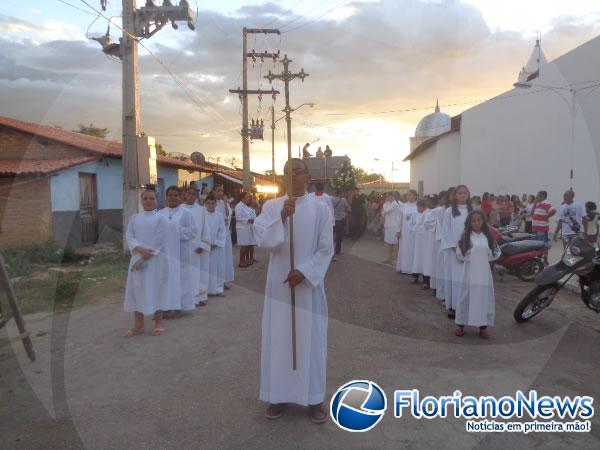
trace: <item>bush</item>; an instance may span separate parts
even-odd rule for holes
[[[62,264],[75,263],[83,258],[78,256],[71,247],[61,247],[56,241],[50,241],[44,244],[34,246],[4,249],[3,253],[11,276],[21,276],[31,273],[37,265]]]

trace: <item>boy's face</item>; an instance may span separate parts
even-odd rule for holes
[[[409,192],[407,196],[408,202],[412,203],[416,201],[417,197],[413,192]]]
[[[167,203],[168,207],[172,208],[176,208],[180,203],[180,196],[179,192],[173,189],[167,193]]]
[[[144,211],[152,211],[156,209],[157,205],[156,199],[156,195],[152,192],[144,192],[142,196],[142,203]]]
[[[185,196],[185,200],[186,204],[191,205],[193,205],[196,201],[197,197],[197,193],[194,189],[190,189],[186,192]]]
[[[205,206],[208,212],[214,212],[216,207],[216,202],[213,200],[206,200],[205,202]]]
[[[417,210],[420,214],[421,213],[425,210],[425,207],[422,205],[417,205]]]

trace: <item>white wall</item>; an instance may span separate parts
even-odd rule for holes
[[[511,194],[534,193],[542,189],[549,192],[551,202],[556,205],[560,204],[563,192],[571,186],[570,175],[571,159],[574,164],[574,175],[573,186],[578,201],[582,203],[588,200],[600,201],[600,128],[597,124],[600,113],[600,88],[583,90],[577,93],[575,131],[575,143],[571,146],[571,112],[569,108],[570,94],[568,90],[552,90],[541,86],[559,87],[571,84],[576,87],[587,86],[596,83],[585,83],[591,80],[600,80],[600,38],[596,38],[542,68],[542,78],[529,89],[518,88],[507,92],[496,98],[464,112],[462,116],[461,143],[461,161],[462,181],[469,186],[473,194],[485,191]]]

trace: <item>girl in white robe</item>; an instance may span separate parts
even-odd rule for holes
[[[166,190],[167,206],[158,212],[167,219],[168,227],[168,234],[166,246],[167,255],[169,259],[168,282],[168,294],[170,305],[170,312],[165,318],[177,317],[179,311],[187,311],[196,309],[192,291],[192,283],[187,268],[189,264],[189,242],[196,237],[197,230],[191,215],[181,204],[181,192],[177,186],[171,186]]]
[[[205,208],[197,203],[197,190],[191,189],[186,190],[185,196],[186,202],[183,206],[192,215],[197,231],[197,233],[194,239],[190,241],[189,250],[189,263],[187,267],[187,272],[191,281],[193,299],[196,305],[202,306],[206,305],[208,288],[210,255],[210,230],[207,219],[207,213]]]
[[[413,215],[417,213],[417,207],[416,203],[417,199],[417,194],[415,190],[410,190],[407,195],[407,202],[403,204],[402,213],[402,221],[400,227],[400,231],[399,252],[396,270],[404,274],[412,274],[414,250],[414,238],[412,228],[412,222]]]
[[[419,283],[419,279],[423,272],[423,244],[424,230],[423,223],[425,211],[425,203],[422,199],[417,202],[417,213],[413,214],[411,222],[412,224],[412,229],[414,240],[414,252],[412,262],[412,268],[411,272],[413,275],[415,285]]]
[[[440,204],[437,209],[436,236],[436,271],[434,284],[435,286],[435,296],[443,305],[445,300],[445,271],[447,265],[445,259],[447,252],[442,248],[443,234],[443,220],[445,212],[450,203],[450,196],[449,192],[453,194],[453,190],[440,192],[439,199]]]
[[[133,312],[135,319],[134,326],[124,334],[127,338],[144,332],[144,315],[154,315],[155,327],[151,334],[159,335],[165,330],[162,324],[162,311],[169,309],[167,286],[168,266],[168,261],[165,249],[168,225],[164,217],[156,212],[156,195],[154,191],[147,190],[142,193],[143,212],[134,215],[129,222],[126,233],[126,241],[131,254],[125,291],[124,310],[128,312]]]
[[[456,307],[459,297],[460,281],[462,274],[463,262],[456,259],[456,249],[459,240],[464,230],[466,219],[471,210],[470,195],[468,188],[463,185],[457,187],[454,196],[451,207],[446,210],[444,214],[443,225],[443,236],[442,247],[446,253],[446,262],[445,274],[446,280],[444,288],[446,309],[448,310],[448,317],[454,320]]]
[[[456,336],[464,336],[464,326],[472,326],[479,327],[480,337],[485,339],[489,338],[487,327],[494,324],[495,310],[495,300],[493,280],[490,262],[495,260],[501,255],[501,251],[489,231],[483,214],[478,211],[472,211],[467,218],[464,232],[456,249],[457,258],[464,262],[460,283],[458,302],[456,306]]]
[[[435,257],[434,252],[435,240],[436,222],[437,220],[435,208],[437,204],[437,197],[434,196],[427,199],[427,208],[424,212],[423,216],[422,259],[422,271],[424,280],[423,289],[430,289],[432,280],[434,275],[434,265]]]
[[[233,254],[233,248],[230,227],[231,226],[232,210],[227,198],[224,193],[223,186],[221,185],[216,185],[214,191],[215,197],[217,200],[216,211],[221,213],[223,216],[226,229],[226,241],[221,254],[223,258],[223,265],[224,273],[223,271],[224,282],[226,283],[234,281]],[[229,289],[226,285],[225,288]]]
[[[225,269],[224,264],[225,260],[223,253],[226,243],[226,239],[227,231],[225,227],[225,221],[223,216],[220,212],[216,211],[216,198],[211,194],[205,199],[205,205],[207,212],[207,219],[210,231],[210,240],[211,248],[209,266],[209,276],[208,295],[213,296],[223,296],[224,288],[224,279]]]

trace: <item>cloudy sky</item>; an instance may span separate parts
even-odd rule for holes
[[[198,0],[198,15],[195,33],[182,24],[177,32],[168,26],[144,43],[156,56],[140,48],[142,129],[171,151],[189,153],[200,150],[207,156],[241,160],[241,111],[238,97],[227,92],[241,84],[241,31],[243,27],[273,26],[282,30],[282,36],[251,36],[248,47],[259,51],[280,49],[293,60],[292,69],[297,72],[302,66],[310,75],[304,83],[292,82],[291,106],[313,101],[315,108],[304,107],[293,116],[293,149],[307,142],[313,142],[312,151],[329,143],[335,154],[348,154],[358,166],[392,177],[391,162],[395,162],[394,180],[408,180],[408,166],[399,164],[410,148],[408,139],[420,118],[432,111],[437,97],[444,112],[453,115],[509,89],[531,53],[537,32],[542,31],[544,51],[550,60],[600,34],[600,3],[596,0],[462,0],[286,0],[275,2],[228,0],[213,2]],[[113,139],[120,139],[121,65],[103,54],[98,44],[85,38],[106,32],[107,22],[78,0],[38,0],[0,0],[0,115],[72,129],[82,122],[109,128]],[[251,143],[252,170],[262,171],[270,169],[270,128],[267,141]],[[279,71],[281,66],[268,63],[250,65],[249,88],[271,88],[263,76],[270,70]],[[271,97],[265,96],[261,102],[251,98],[250,117],[270,120]],[[276,131],[277,169],[281,168],[286,155],[283,120]],[[109,0],[106,15],[120,25],[121,1]],[[184,90],[159,63],[155,56],[174,72]],[[110,32],[116,41],[120,32],[114,25]],[[87,0],[94,7],[99,9],[100,0]],[[283,107],[282,97],[274,105],[280,111]]]

